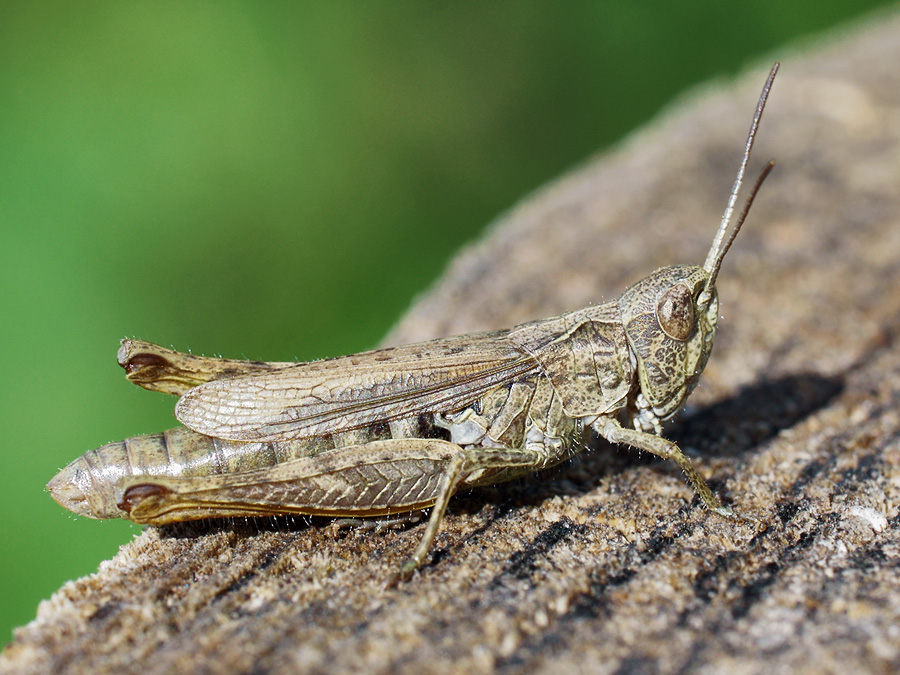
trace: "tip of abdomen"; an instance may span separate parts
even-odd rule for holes
[[[106,495],[96,484],[89,474],[90,470],[83,458],[79,458],[60,470],[46,486],[53,499],[64,508],[78,515],[96,519],[118,518],[124,515],[116,504],[114,496],[110,489]]]

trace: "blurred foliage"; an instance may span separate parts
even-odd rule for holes
[[[65,580],[91,572],[140,530],[125,523],[75,520],[42,491],[54,471],[91,447],[172,426],[172,400],[127,385],[114,359],[120,337],[137,336],[196,352],[273,360],[304,360],[373,347],[417,293],[439,274],[453,252],[514,201],[647,120],[687,86],[717,75],[727,76],[799,35],[820,31],[880,3],[819,1],[735,3],[654,1],[641,3],[248,3],[4,3],[0,25],[0,189],[4,463],[8,485],[1,493],[0,645]]]

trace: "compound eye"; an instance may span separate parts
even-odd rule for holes
[[[663,331],[670,337],[679,341],[684,341],[688,339],[694,326],[694,308],[692,295],[690,289],[681,284],[676,284],[665,292],[659,300],[656,311],[658,321]]]

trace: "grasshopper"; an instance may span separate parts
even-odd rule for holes
[[[137,523],[159,525],[193,519],[290,514],[360,517],[388,516],[433,507],[420,541],[397,575],[405,579],[426,560],[452,495],[460,489],[497,483],[560,464],[587,447],[590,433],[677,462],[707,508],[725,517],[733,517],[677,445],[661,437],[661,424],[681,410],[707,363],[716,330],[718,306],[715,282],[722,262],[773,162],[763,170],[726,241],[756,132],[779,63],[770,72],[756,108],[737,176],[722,220],[703,266],[678,265],[662,268],[627,289],[618,300],[498,331],[464,335],[307,363],[272,363],[211,358],[176,352],[142,341],[124,339],[117,357],[129,380],[145,388],[180,396],[174,412],[183,427],[113,443],[87,453],[60,471],[47,486],[54,499],[68,510],[93,518],[125,517]]]

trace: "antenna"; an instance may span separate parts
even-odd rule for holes
[[[708,296],[715,283],[722,261],[730,246],[743,224],[752,203],[762,183],[774,167],[774,162],[770,162],[758,178],[744,209],[724,248],[722,244],[730,223],[754,142],[756,133],[775,77],[781,64],[776,61],[769,74],[758,102],[748,135],[741,163],[720,225],[703,266],[710,274],[704,289],[703,294]]]

